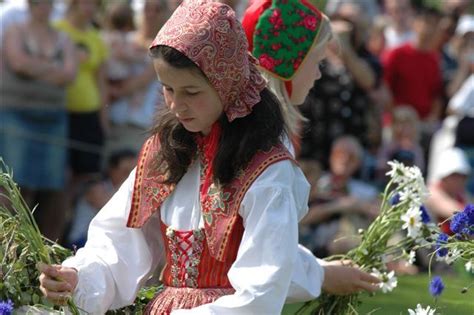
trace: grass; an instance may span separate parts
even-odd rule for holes
[[[390,293],[384,294],[380,292],[373,296],[369,296],[365,295],[362,299],[362,303],[358,310],[359,314],[384,315],[391,315],[408,314],[408,308],[414,309],[418,303],[425,307],[429,305],[437,309],[436,314],[451,315],[474,315],[474,286],[466,293],[462,294],[460,293],[463,287],[473,283],[474,279],[464,272],[460,276],[454,277],[442,276],[445,285],[445,289],[436,303],[434,299],[428,292],[429,279],[427,274],[422,274],[414,276],[404,276],[398,277],[398,285],[396,289]],[[286,315],[294,314],[302,304],[291,304],[284,307],[283,314]],[[342,314],[333,314],[336,315],[344,315]]]

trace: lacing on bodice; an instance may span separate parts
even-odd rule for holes
[[[183,287],[196,288],[197,286],[198,267],[200,262],[203,249],[203,241],[205,237],[203,229],[188,231],[176,231],[169,227],[166,230],[166,235],[168,243],[168,248],[170,252],[171,264],[172,286],[177,287]]]
[[[243,232],[243,226],[240,217],[234,230],[233,244],[229,248],[229,259],[223,262],[217,260],[211,256],[206,241],[206,235],[203,229],[187,231],[178,231],[168,227],[162,222],[161,229],[165,244],[167,264],[164,269],[162,279],[164,287],[147,306],[145,314],[167,314],[176,309],[188,309],[212,302],[225,295],[232,295],[235,291],[231,286],[227,276],[227,273],[235,259]]]

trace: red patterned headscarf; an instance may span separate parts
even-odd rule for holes
[[[257,60],[248,53],[248,43],[244,31],[233,10],[228,5],[208,0],[185,0],[175,11],[171,17],[160,30],[150,47],[151,48],[161,45],[169,46],[181,52],[191,60],[201,69],[217,92],[224,106],[224,111],[230,122],[237,118],[247,116],[252,110],[253,106],[260,101],[260,93],[267,84],[256,67]]]

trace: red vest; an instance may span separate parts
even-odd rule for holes
[[[244,231],[244,227],[239,212],[240,205],[248,189],[258,176],[270,165],[279,161],[287,159],[293,160],[291,155],[282,144],[272,148],[267,152],[259,151],[251,160],[246,168],[238,173],[236,177],[231,183],[221,187],[211,184],[206,195],[201,202],[202,215],[204,219],[204,228],[193,231],[174,231],[161,222],[161,232],[164,240],[166,252],[166,265],[162,274],[162,279],[164,287],[146,307],[145,314],[168,314],[175,309],[190,309],[206,303],[210,303],[222,296],[232,294],[234,290],[229,281],[227,274],[236,257]],[[176,185],[162,184],[163,176],[157,171],[156,160],[156,155],[160,148],[157,135],[148,138],[141,151],[138,162],[130,212],[127,224],[128,227],[138,228],[143,226],[152,215],[159,210],[162,203],[173,191]]]
[[[279,144],[266,152],[260,151],[255,154],[244,170],[240,171],[231,183],[221,187],[211,184],[207,192],[208,197],[201,204],[206,242],[210,255],[217,260],[223,262],[228,259],[233,261],[236,255],[228,255],[227,250],[231,236],[237,225],[242,225],[239,214],[240,204],[248,189],[258,176],[270,165],[279,161],[287,159],[293,160],[291,155],[283,145]],[[130,213],[127,224],[128,227],[141,228],[153,214],[160,209],[161,204],[174,190],[175,184],[162,184],[163,176],[159,173],[155,164],[156,160],[156,155],[160,148],[158,135],[148,138],[141,150],[137,167]],[[244,228],[238,227],[241,231],[242,233]]]

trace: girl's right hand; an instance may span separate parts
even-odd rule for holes
[[[61,305],[65,305],[69,297],[71,297],[78,282],[78,272],[76,269],[59,265],[47,265],[42,263],[38,263],[37,267],[41,274],[39,278],[40,284],[40,289],[47,299],[56,304]]]

